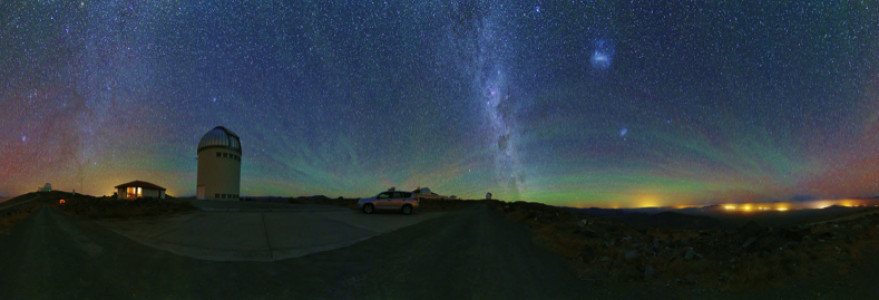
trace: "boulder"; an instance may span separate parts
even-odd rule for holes
[[[689,248],[684,254],[684,259],[687,260],[700,259],[703,257],[692,248]]]
[[[624,257],[627,260],[631,260],[635,259],[639,257],[639,254],[637,250],[629,250],[625,252]]]
[[[587,245],[582,248],[579,255],[580,259],[585,262],[589,262],[593,260],[595,255],[595,251],[592,247]]]
[[[743,235],[746,236],[755,236],[760,234],[764,232],[765,228],[753,221],[750,221],[744,225],[740,228],[739,227],[738,233]]]
[[[645,268],[644,272],[644,276],[645,280],[650,280],[654,278],[655,276],[656,271],[655,270],[651,265],[647,265]]]
[[[581,228],[586,227],[588,225],[588,221],[586,219],[582,219],[578,222],[578,226]]]
[[[741,248],[746,249],[752,245],[757,241],[757,238],[752,236],[753,237],[749,237],[743,244]]]

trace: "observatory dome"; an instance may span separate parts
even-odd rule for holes
[[[198,152],[201,152],[203,149],[216,147],[225,148],[241,154],[241,147],[239,138],[236,134],[222,126],[218,126],[205,134],[201,139],[198,145]]]

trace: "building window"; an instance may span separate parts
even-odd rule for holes
[[[217,152],[216,155],[217,157],[221,157],[221,152]]]
[[[215,194],[215,198],[220,198],[220,194]]]
[[[142,193],[143,191],[141,187],[127,187],[126,190],[127,198],[132,199],[134,199],[142,197]]]

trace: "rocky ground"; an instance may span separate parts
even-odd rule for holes
[[[30,216],[35,211],[39,208],[39,204],[34,202],[39,199],[34,196],[28,196],[24,197],[17,197],[0,205],[0,234],[9,234],[11,229],[14,225]]]
[[[395,257],[412,258],[400,262],[398,270],[416,271],[431,274],[448,268],[434,268],[438,257],[445,257],[443,266],[471,266],[499,271],[479,278],[493,278],[502,274],[517,274],[528,282],[551,275],[555,278],[539,284],[578,294],[586,291],[593,298],[794,298],[837,297],[876,298],[879,292],[874,286],[879,260],[879,210],[871,208],[836,208],[799,213],[777,213],[773,215],[690,215],[678,213],[624,214],[618,211],[591,213],[533,203],[492,201],[424,200],[422,210],[450,210],[450,217],[438,219],[343,250],[328,252],[326,262],[319,255],[290,261],[296,268],[283,263],[269,266],[275,270],[266,276],[276,278],[274,273],[290,269],[287,282],[320,277],[327,262],[348,261],[337,275],[385,268],[396,259],[366,266],[358,259],[349,266],[353,253],[400,251]],[[0,206],[0,230],[27,218],[37,207],[52,206],[77,218],[87,227],[94,205],[98,198],[81,199],[69,194],[24,195]],[[29,231],[52,226],[57,222],[36,223],[41,226],[19,227],[20,235],[0,234],[4,245],[34,245],[41,249],[48,247],[79,249],[82,243],[63,246],[43,244],[55,241]],[[94,233],[114,241],[101,244],[107,253],[101,257],[137,258],[154,257],[170,260],[190,261],[172,255],[158,254],[130,244],[124,251],[110,252],[120,242],[116,236]],[[132,203],[132,207],[104,207],[97,211],[103,216],[114,214],[118,209],[152,213],[167,211],[172,203]],[[296,203],[336,203],[351,208],[353,199],[299,198]],[[293,288],[282,283],[267,290],[302,293],[308,284]],[[9,257],[31,253],[30,247],[0,247],[3,251],[19,251]],[[457,278],[474,272],[467,268],[440,278]],[[316,265],[312,275],[299,276],[302,266]],[[243,287],[246,283],[231,290],[250,295],[263,295]],[[250,274],[255,270],[248,264],[240,264],[240,272]],[[450,287],[479,279],[446,281]],[[538,274],[534,272],[550,262],[553,267]],[[476,291],[468,289],[457,291],[461,296]],[[427,288],[440,279],[434,278],[424,283]],[[169,289],[169,295],[185,293],[178,289]],[[491,254],[471,256],[491,248]],[[543,250],[532,249],[529,238]],[[62,207],[58,202],[61,197],[69,201]],[[544,253],[540,261],[534,259],[535,253]],[[503,269],[514,263],[518,266],[515,270]],[[186,272],[206,267],[193,265]],[[412,280],[403,280],[400,285],[409,286]],[[157,262],[150,262],[136,268],[145,268]],[[67,278],[70,274],[60,273],[57,278]],[[382,290],[374,295],[391,295]],[[71,266],[80,264],[78,260],[71,260]],[[355,291],[365,285],[351,286]],[[422,246],[413,248],[413,240]],[[65,241],[63,234],[56,240]],[[509,233],[518,230],[522,235]]]
[[[706,226],[714,229],[681,228],[677,226],[634,226],[628,223],[607,218],[540,204],[520,202],[512,203],[494,202],[494,209],[531,229],[537,242],[561,254],[574,263],[582,280],[600,285],[610,282],[638,282],[669,286],[689,286],[723,291],[759,288],[798,280],[819,272],[828,276],[845,276],[857,270],[867,257],[879,253],[879,210],[866,211],[857,216],[832,221],[769,227],[752,221],[733,229],[718,229],[724,226]]]
[[[357,204],[359,198],[329,198],[325,196],[317,195],[319,196],[302,196],[294,198],[289,198],[287,202],[295,204],[307,204],[334,205],[354,209],[358,209]],[[473,201],[463,200],[457,200],[421,199],[420,204],[419,211],[446,211],[458,209],[473,203]]]

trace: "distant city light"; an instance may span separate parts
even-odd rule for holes
[[[834,206],[849,207],[849,208],[860,207],[879,206],[879,204],[873,204],[876,202],[866,199],[857,199],[847,198],[845,199],[827,199],[799,202],[778,202],[756,203],[732,203],[719,205],[724,211],[731,212],[768,212],[773,211],[780,212],[784,212],[796,209],[822,209]]]

